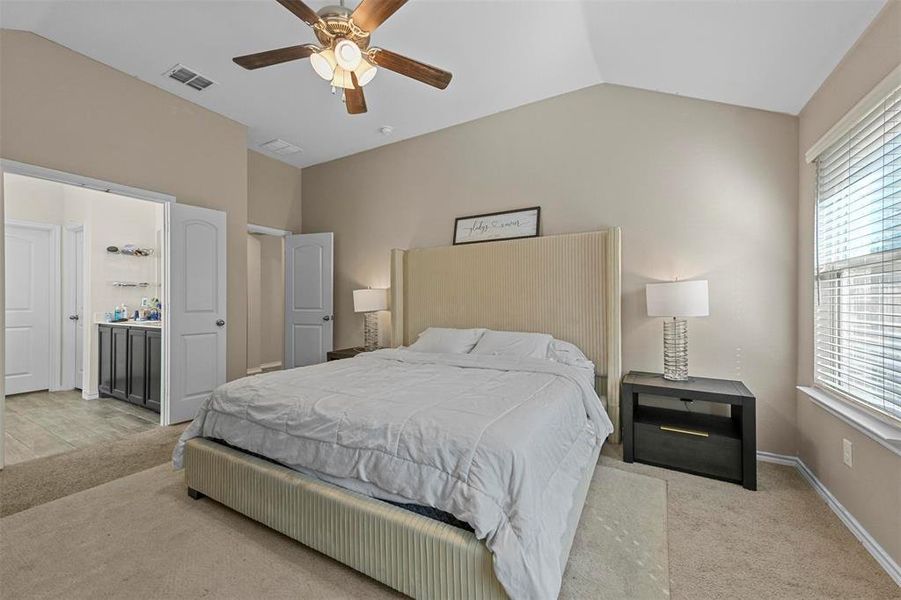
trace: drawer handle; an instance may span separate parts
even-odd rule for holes
[[[683,429],[671,426],[661,425],[660,430],[673,432],[696,436],[701,437],[709,437],[709,433],[705,432]]]

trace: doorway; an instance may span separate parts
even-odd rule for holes
[[[26,461],[106,441],[113,441],[159,426],[159,406],[148,403],[144,371],[151,368],[150,359],[122,361],[118,376],[129,385],[105,390],[103,362],[113,360],[101,338],[104,330],[115,325],[119,333],[130,337],[129,348],[122,344],[122,356],[138,357],[136,343],[149,335],[161,336],[160,320],[149,321],[149,308],[162,294],[161,262],[162,256],[163,206],[157,203],[9,172],[4,174],[5,314],[5,363],[4,443],[6,464]],[[160,373],[161,353],[157,351],[155,370]],[[161,389],[158,374],[154,389]]]
[[[158,414],[151,426],[180,423],[192,419],[201,403],[226,379],[226,329],[227,301],[226,215],[223,211],[178,204],[173,196],[4,159],[0,161],[0,176],[3,204],[7,205],[6,183],[16,176],[33,183],[58,184],[70,194],[99,193],[96,199],[140,200],[155,207],[156,237],[149,245],[155,252],[135,252],[148,247],[130,243],[104,247],[92,242],[97,222],[113,214],[99,209],[80,221],[83,250],[81,263],[83,288],[81,309],[60,280],[62,275],[57,272],[50,285],[50,355],[46,362],[50,371],[48,388],[31,393],[51,395],[54,401],[67,402],[72,399],[93,400],[92,411],[110,399],[100,396],[105,364],[111,377],[108,384],[134,404],[143,388],[145,407],[155,408],[150,400],[155,397]],[[95,269],[95,251],[110,260],[155,256],[157,260],[132,263],[130,267],[156,265],[152,276],[158,283],[159,301],[165,310],[161,325],[144,323],[145,335],[123,336],[119,329],[136,323],[120,323],[109,326],[119,332],[104,346],[99,326],[107,324],[108,316],[115,320],[117,311],[99,310],[92,303],[115,288],[151,291],[150,278],[123,278],[113,263]],[[17,419],[11,415],[20,403],[6,400],[6,372],[15,372],[15,361],[7,350],[5,320],[14,321],[4,306],[0,338],[3,371],[0,375],[0,468],[8,463],[9,425]],[[82,328],[73,327],[72,337],[82,336],[81,366],[76,348],[72,354],[62,351],[63,323],[70,316],[78,316]],[[138,305],[116,304],[123,316],[141,320],[145,310],[143,294]],[[72,389],[63,390],[63,361],[74,363],[71,379],[83,379],[80,394],[72,380]],[[144,363],[140,350],[147,356],[160,355],[158,368],[147,367],[143,380],[132,372]],[[0,280],[0,297],[6,305],[7,292],[12,293],[4,275]],[[38,402],[27,402],[29,410],[42,402],[50,409],[48,398],[38,398]],[[56,210],[55,217],[73,221],[65,210]],[[140,408],[121,402],[110,406],[132,410]],[[11,273],[13,269],[4,253],[2,263]],[[4,226],[0,248],[6,250],[6,232]],[[78,223],[72,222],[71,231],[78,240]],[[105,347],[113,357],[108,362],[101,354]],[[115,202],[108,207],[113,213],[123,207]],[[39,297],[34,287],[29,291],[27,299]],[[75,433],[87,438],[84,428],[75,427]],[[75,312],[62,312],[74,302]],[[116,354],[122,347],[126,350],[124,359]],[[62,272],[64,263],[61,257],[56,262]],[[12,215],[0,213],[3,223]],[[146,225],[151,218],[132,222]],[[122,386],[123,365],[127,383]],[[78,271],[78,258],[74,259],[74,269]],[[15,400],[28,396],[22,392]],[[59,235],[54,242],[59,249]]]
[[[62,388],[81,391],[85,388],[84,377],[84,345],[85,341],[84,328],[86,317],[84,310],[85,278],[84,261],[84,224],[71,224],[65,226],[63,233],[63,314],[62,325],[63,329],[62,350]]]
[[[247,308],[247,374],[252,375],[282,369],[284,362],[284,285],[285,281],[284,264],[284,237],[288,232],[248,224],[247,249]]]

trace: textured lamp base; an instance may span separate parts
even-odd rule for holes
[[[664,379],[675,381],[685,381],[689,379],[688,372],[688,348],[687,321],[683,319],[672,319],[664,322]]]
[[[378,314],[375,312],[368,312],[364,314],[364,349],[367,351],[372,351],[378,349],[379,336],[378,333]]]

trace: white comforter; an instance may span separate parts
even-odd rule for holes
[[[216,438],[305,472],[311,471],[336,481],[358,481],[374,495],[435,507],[469,523],[493,553],[495,574],[511,598],[556,598],[562,582],[562,542],[577,483],[591,462],[593,451],[613,429],[589,380],[580,369],[541,359],[472,355],[429,354],[404,350],[380,350],[351,359],[245,378],[220,386],[204,404],[176,447],[172,460],[181,469],[185,442],[194,437]]]

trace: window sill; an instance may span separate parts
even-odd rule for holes
[[[797,386],[798,390],[802,392],[813,402],[831,414],[888,449],[897,455],[901,457],[901,427],[887,422],[854,405],[847,401],[838,398],[826,391],[815,387]]]

